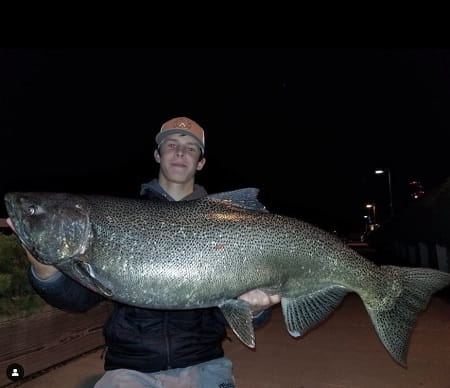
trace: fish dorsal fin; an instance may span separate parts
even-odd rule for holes
[[[233,331],[244,344],[251,348],[255,348],[255,338],[252,321],[253,317],[250,304],[246,301],[239,299],[233,299],[223,302],[219,307],[230,326]]]
[[[293,337],[301,336],[311,328],[327,318],[330,313],[340,304],[343,298],[350,290],[342,286],[334,285],[294,298],[282,298],[281,303],[286,325],[289,332]]]
[[[212,194],[207,196],[208,199],[222,201],[227,202],[233,205],[241,208],[263,212],[268,212],[266,208],[262,203],[258,201],[257,197],[260,189],[254,188],[244,188],[236,190]]]

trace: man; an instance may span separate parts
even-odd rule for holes
[[[95,387],[234,387],[231,361],[223,357],[222,342],[226,335],[226,321],[218,308],[173,311],[144,309],[116,303],[116,307],[103,328],[107,348],[105,360],[105,374],[97,383]],[[140,186],[142,197],[171,201],[194,200],[207,195],[205,189],[195,183],[196,172],[202,170],[205,164],[205,138],[203,129],[194,121],[185,117],[178,117],[165,122],[156,137],[157,148],[154,153],[154,158],[160,165],[158,178]],[[33,288],[50,304],[63,309],[74,311],[85,311],[103,299],[101,295],[94,293],[63,274],[54,267],[40,263],[27,252],[31,264],[29,276]],[[270,296],[259,290],[253,290],[239,297],[251,304],[254,315],[254,327],[259,326],[267,320],[270,306],[281,301],[278,295]]]

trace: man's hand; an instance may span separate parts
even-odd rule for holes
[[[277,294],[273,295],[268,294],[259,289],[255,289],[248,292],[238,297],[240,299],[247,301],[251,305],[253,314],[274,305],[281,302],[281,296]]]
[[[41,279],[44,280],[49,278],[59,272],[57,268],[53,266],[40,263],[28,250],[24,245],[22,245],[25,251],[27,257],[34,269],[35,274]],[[10,218],[7,218],[6,222],[11,229],[16,233],[16,231],[13,226]]]

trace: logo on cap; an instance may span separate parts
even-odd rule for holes
[[[180,128],[190,128],[191,126],[189,122],[182,118],[175,123],[175,127]]]

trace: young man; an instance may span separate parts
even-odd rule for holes
[[[234,387],[231,361],[223,357],[222,342],[226,335],[226,321],[218,308],[173,311],[144,309],[116,303],[116,308],[106,323],[104,329],[105,343],[107,347],[105,362],[106,373],[97,383],[95,387]],[[196,172],[201,170],[205,164],[205,138],[203,129],[194,121],[185,117],[178,117],[165,122],[156,137],[157,147],[154,153],[154,158],[160,165],[158,178],[141,186],[141,195],[149,199],[156,198],[169,201],[194,200],[207,195],[206,189],[194,183]],[[63,309],[74,311],[86,311],[104,298],[89,290],[58,271],[55,267],[41,264],[27,252],[31,265],[29,273],[30,281],[35,290],[50,304]],[[267,320],[270,306],[280,301],[279,295],[270,296],[259,290],[253,290],[239,297],[249,302],[254,312],[254,327],[259,326]]]

